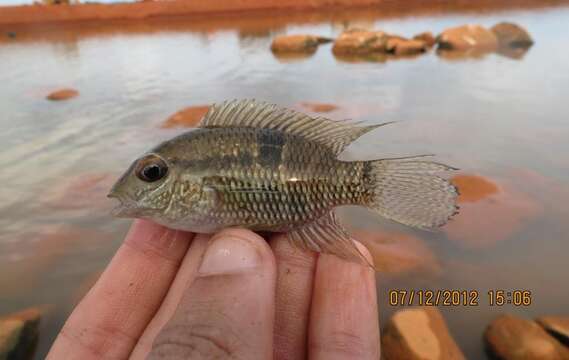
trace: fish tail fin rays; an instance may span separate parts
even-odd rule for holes
[[[388,219],[410,226],[427,230],[432,230],[445,224],[454,215],[459,211],[456,202],[458,194],[457,188],[448,180],[438,175],[442,172],[458,169],[439,163],[417,159],[423,156],[405,158],[387,159],[366,162],[366,185],[371,191],[373,195],[367,206],[380,215]]]
[[[292,244],[300,249],[335,255],[342,259],[358,263],[375,269],[374,265],[361,253],[348,233],[339,222],[334,212],[330,213],[313,222],[304,225],[304,226],[294,229],[288,233],[288,237]]]

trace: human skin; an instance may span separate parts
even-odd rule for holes
[[[245,229],[227,229],[213,235],[194,234],[166,228],[148,221],[136,220],[121,246],[97,282],[71,314],[51,348],[48,359],[201,359],[220,358],[255,359],[378,359],[380,350],[375,274],[371,268],[342,260],[332,255],[302,252],[292,247],[282,233],[266,239]],[[372,257],[361,244],[356,244],[370,261]]]

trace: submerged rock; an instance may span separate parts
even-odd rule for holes
[[[491,31],[479,25],[466,25],[448,29],[442,32],[437,38],[438,47],[439,49],[463,51],[475,48],[479,50],[484,50],[489,52],[494,51],[498,48],[498,40],[495,34]]]
[[[193,106],[185,108],[177,112],[171,116],[162,124],[161,128],[186,127],[192,127],[196,126],[209,109],[210,105],[201,105],[197,106]]]
[[[356,29],[351,29],[343,32],[335,41],[332,50],[335,55],[360,55],[371,54],[377,52],[385,52],[388,35],[381,31],[372,31]]]
[[[20,312],[8,315],[0,318],[0,359],[26,359],[31,357],[37,344],[39,333],[39,324],[41,316],[41,311],[37,308],[30,308]]]
[[[452,184],[456,186],[459,192],[458,203],[469,202],[476,202],[486,198],[498,192],[499,190],[497,185],[488,179],[481,176],[462,174],[454,176],[451,180]]]
[[[354,231],[354,238],[364,244],[368,249],[373,257],[374,263],[377,269],[384,274],[399,275],[411,273],[418,273],[431,275],[435,275],[441,273],[441,265],[433,252],[423,240],[414,236],[407,234],[392,232],[383,232],[361,231]]]
[[[320,44],[331,42],[333,40],[328,38],[310,35],[283,35],[281,36],[277,36],[273,41],[271,45],[271,50],[276,53],[283,52],[314,52]]]
[[[391,318],[382,333],[381,344],[382,359],[387,360],[395,360],[404,359],[408,360],[441,359],[449,360],[460,359],[465,359],[464,355],[452,337],[444,320],[439,310],[434,307],[417,307],[397,311]]]
[[[413,37],[414,40],[420,40],[424,42],[428,47],[432,47],[436,43],[436,39],[432,33],[430,32],[425,32],[418,34]]]
[[[512,315],[501,315],[489,324],[485,332],[484,337],[488,352],[493,356],[500,359],[509,360],[529,360],[533,359],[550,360],[565,360],[569,359],[569,349],[566,348],[539,326],[536,322],[519,318]]]
[[[525,29],[518,25],[513,23],[503,22],[493,26],[490,30],[494,33],[498,40],[500,47],[527,48],[533,45],[533,41],[529,34]]]
[[[60,101],[70,99],[75,97],[79,95],[79,93],[77,90],[69,88],[65,88],[67,89],[61,89],[53,92],[47,95],[46,99],[53,101]]]
[[[301,102],[300,106],[313,112],[322,113],[326,113],[334,111],[338,109],[339,107],[335,105],[331,104],[322,103],[308,102]]]
[[[540,325],[551,334],[564,344],[569,345],[569,316],[562,317],[560,316],[545,316],[536,319],[536,322]]]
[[[397,56],[401,56],[418,54],[426,52],[428,48],[427,44],[421,40],[412,40],[404,39],[397,37],[389,37],[386,43],[386,51],[393,54]]]

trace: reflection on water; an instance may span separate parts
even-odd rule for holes
[[[125,234],[129,222],[110,218],[105,194],[109,185],[135,157],[159,141],[183,130],[162,128],[163,122],[178,110],[231,98],[258,98],[318,114],[313,104],[331,104],[327,116],[337,119],[350,118],[375,123],[397,120],[396,124],[367,135],[351,147],[345,157],[367,159],[435,152],[440,160],[460,167],[463,174],[481,176],[484,196],[463,204],[464,212],[442,233],[425,233],[382,221],[358,208],[341,211],[350,225],[373,240],[373,231],[386,230],[374,252],[394,270],[380,277],[381,318],[384,322],[395,309],[388,306],[386,295],[389,288],[435,288],[478,289],[482,294],[493,288],[533,290],[534,303],[528,308],[494,308],[484,303],[476,308],[442,308],[452,333],[468,357],[481,358],[483,349],[479,342],[484,326],[496,315],[505,311],[529,317],[567,312],[567,243],[569,204],[567,161],[569,129],[566,119],[566,95],[569,83],[569,51],[563,47],[569,8],[453,13],[448,15],[422,10],[417,17],[372,12],[336,13],[194,21],[175,20],[139,22],[117,27],[88,24],[77,27],[69,25],[53,30],[13,29],[17,36],[0,40],[0,126],[2,182],[0,196],[0,314],[30,305],[55,304],[43,326],[38,358],[42,358],[71,305],[105,265]],[[353,22],[407,37],[428,30],[436,34],[449,27],[471,22],[491,26],[506,19],[526,26],[537,43],[526,54],[490,54],[474,59],[441,58],[432,53],[399,61],[359,62],[334,58],[330,45],[322,45],[311,57],[300,59],[276,59],[269,49],[272,36],[281,33],[306,33],[334,37]],[[78,88],[80,96],[58,104],[46,101],[43,96],[60,87]],[[433,271],[413,271],[418,262]]]

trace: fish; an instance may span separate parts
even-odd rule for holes
[[[292,245],[299,249],[331,254],[346,260],[370,265],[336,215],[335,209],[341,206],[352,205],[362,206],[384,218],[413,227],[429,230],[443,225],[458,212],[456,187],[442,173],[457,169],[441,163],[425,160],[424,155],[363,161],[343,161],[338,158],[345,148],[361,136],[388,123],[364,126],[357,122],[332,120],[322,117],[312,117],[300,112],[257,100],[229,100],[213,105],[195,128],[160,144],[136,159],[112,187],[108,196],[121,202],[113,211],[114,216],[149,219],[170,228],[198,233],[213,233],[227,227],[240,227],[261,232],[285,232]]]

